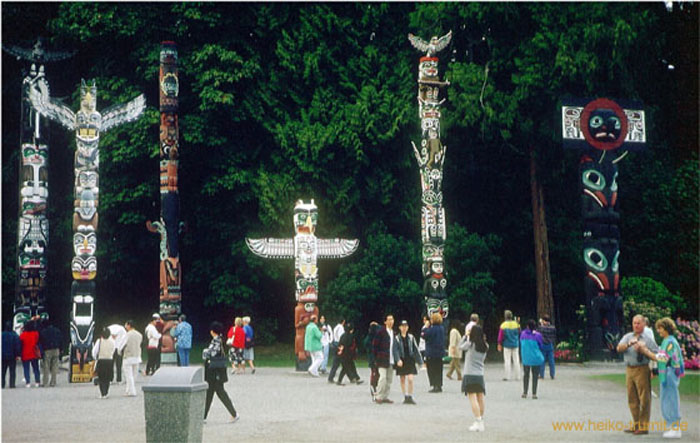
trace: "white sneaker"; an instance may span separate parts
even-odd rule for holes
[[[474,432],[479,432],[484,431],[484,428],[483,421],[477,420],[470,426],[468,430]]]
[[[680,429],[676,430],[670,430],[663,433],[662,436],[664,438],[675,438],[680,439],[682,434]]]

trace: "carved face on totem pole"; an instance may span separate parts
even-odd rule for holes
[[[419,67],[418,72],[419,80],[438,80],[438,63],[439,59],[436,57],[422,57],[419,62]]]
[[[80,92],[81,96],[80,109],[76,114],[77,132],[77,138],[86,142],[90,142],[98,139],[102,122],[102,116],[96,109],[96,104],[97,90],[95,80],[91,85],[87,85],[84,80],[81,80],[81,85]]]
[[[586,154],[581,159],[580,167],[579,167],[582,191],[581,197],[582,201],[582,213],[585,220],[601,220],[616,221],[619,217],[617,210],[617,204],[618,188],[617,179],[618,175],[617,166],[611,162],[602,162],[596,161]]]
[[[314,202],[313,198],[310,203],[305,203],[301,200],[297,201],[294,210],[294,223],[296,234],[314,234],[318,219],[318,209]]]

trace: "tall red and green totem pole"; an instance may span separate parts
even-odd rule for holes
[[[165,333],[174,325],[174,321],[181,313],[181,285],[182,277],[178,241],[183,223],[179,221],[178,166],[179,150],[178,105],[179,84],[178,71],[178,56],[176,44],[170,40],[161,43],[159,79],[160,127],[160,195],[161,205],[160,220],[153,222],[147,222],[147,230],[160,235],[159,298],[159,313],[165,322],[161,350],[163,363],[174,363],[176,359],[174,342],[170,334]]]
[[[440,139],[440,107],[446,100],[441,98],[444,89],[450,83],[439,79],[438,65],[439,59],[434,55],[450,44],[451,31],[441,38],[432,37],[428,43],[410,33],[407,37],[414,47],[426,55],[419,59],[418,80],[418,93],[419,117],[421,121],[421,136],[420,149],[412,142],[413,148],[420,172],[421,184],[421,223],[423,290],[428,315],[439,311],[444,318],[448,317],[449,311],[446,288],[447,284],[444,256],[444,246],[447,232],[442,190],[443,168],[447,146],[443,145]]]
[[[584,288],[586,299],[587,329],[587,350],[592,359],[607,359],[615,356],[615,349],[623,331],[623,303],[620,287],[620,245],[618,197],[618,163],[627,156],[628,151],[645,149],[646,145],[645,114],[640,103],[618,102],[605,98],[591,99],[574,99],[564,100],[562,108],[562,134],[564,147],[582,151],[579,163],[580,194],[583,223],[583,238]]]

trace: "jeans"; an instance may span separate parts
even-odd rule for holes
[[[527,366],[523,366],[524,370],[523,385],[523,393],[526,394],[528,393],[528,389],[530,374],[532,375],[532,394],[533,396],[537,395],[538,377],[539,370],[540,366]]]
[[[179,347],[177,348],[177,352],[179,359],[179,366],[184,367],[190,366],[189,365],[189,356],[191,349],[192,348],[183,348]]]
[[[9,385],[10,388],[15,388],[16,374],[16,362],[15,358],[10,360],[2,360],[2,388],[5,388],[5,376],[8,369],[10,374]]]
[[[542,350],[544,357],[544,363],[540,367],[539,374],[540,378],[544,378],[545,372],[545,366],[548,362],[549,366],[550,379],[554,379],[555,375],[555,362],[554,357],[553,346],[550,342],[550,344],[544,344]]]
[[[33,370],[35,378],[35,381],[37,385],[40,383],[40,378],[39,363],[38,359],[31,359],[33,360],[22,361],[24,373],[25,380],[27,384],[30,384],[30,375],[29,371],[30,363]]]
[[[660,383],[660,393],[661,409],[662,415],[666,423],[668,429],[671,429],[675,426],[677,430],[680,425],[681,414],[680,411],[680,402],[678,386],[679,386],[679,379],[675,372],[675,369],[671,367],[667,367],[666,371],[666,380],[662,383]]]

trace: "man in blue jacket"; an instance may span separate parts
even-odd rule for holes
[[[16,361],[21,355],[21,343],[19,337],[16,332],[13,331],[10,322],[6,322],[4,325],[2,335],[2,388],[5,389],[5,375],[7,372],[8,367],[9,369],[10,373],[9,388],[15,388],[16,372]]]
[[[171,333],[172,337],[176,339],[177,351],[179,359],[179,366],[185,367],[189,366],[189,356],[192,346],[192,327],[186,320],[186,316],[182,313],[179,317],[179,322]]]

